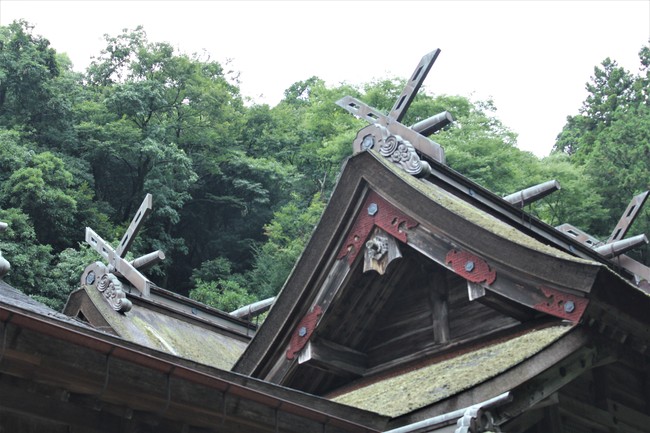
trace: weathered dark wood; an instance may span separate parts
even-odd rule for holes
[[[434,272],[430,283],[429,292],[429,299],[431,306],[432,323],[434,342],[438,344],[443,344],[449,341],[450,335],[448,312],[448,296],[449,288],[445,271],[439,272]]]
[[[0,382],[0,410],[12,412],[28,419],[37,418],[48,424],[40,427],[46,429],[41,431],[59,430],[57,425],[67,425],[75,428],[79,428],[90,433],[105,433],[119,431],[122,423],[120,419],[105,413],[76,405],[62,399],[60,390],[58,397],[55,389],[50,387],[38,386],[32,382],[24,380],[13,380],[5,375]],[[0,428],[5,429],[4,421],[0,420]]]
[[[345,374],[349,374],[361,376],[365,373],[367,366],[367,358],[366,354],[328,340],[322,338],[318,338],[308,342],[305,348],[299,357],[299,364],[309,363],[317,367],[323,368],[329,371],[341,371]]]
[[[535,410],[530,410],[501,427],[503,432],[528,432],[532,427],[541,425],[544,421],[544,409],[539,409]],[[563,433],[559,432],[548,430],[543,430],[543,433]],[[541,431],[534,429],[533,433],[542,433]]]
[[[522,274],[519,269],[513,269],[494,262],[491,266],[496,270],[497,276],[496,281],[484,288],[505,299],[500,303],[493,297],[490,305],[496,308],[503,306],[503,312],[508,313],[514,305],[520,304],[522,312],[516,317],[525,317],[528,309],[538,309],[540,305],[544,305],[548,303],[549,298],[541,288],[545,286],[551,287],[558,278],[554,277],[547,281],[540,279],[540,275],[549,274],[545,271],[536,274],[526,275]],[[445,259],[451,248],[452,242],[427,230],[420,225],[408,231],[409,244],[437,263],[442,266],[449,266]],[[580,319],[577,306],[575,311],[576,321]],[[579,293],[573,290],[569,290],[567,296]],[[580,297],[573,302],[581,302]],[[545,265],[541,263],[540,268]]]
[[[327,311],[330,305],[337,295],[339,290],[342,286],[350,277],[350,267],[346,260],[337,260],[334,264],[331,273],[327,275],[318,291],[318,294],[313,302],[313,305],[318,305],[324,313]],[[284,355],[289,346],[289,340],[285,336],[284,349],[271,367],[267,366],[268,370],[263,377],[266,380],[273,383],[285,383],[289,375],[296,367],[297,359],[291,360],[287,359]],[[288,333],[289,336],[293,333],[300,318],[294,318],[295,323],[292,331]]]
[[[438,265],[447,268],[444,259],[451,248],[467,249],[483,259],[497,271],[493,301],[486,309],[501,308],[502,317],[515,316],[510,323],[502,322],[498,328],[516,325],[518,321],[535,319],[537,315],[531,309],[549,299],[538,287],[544,285],[574,294],[589,292],[601,268],[598,264],[574,260],[551,251],[533,241],[516,242],[488,226],[503,224],[494,217],[505,220],[504,231],[508,225],[540,239],[539,230],[549,235],[537,222],[524,225],[502,215],[503,201],[476,187],[484,203],[465,195],[467,186],[475,188],[470,182],[461,183],[459,176],[435,165],[436,174],[442,178],[429,177],[428,181],[438,184],[434,186],[425,181],[405,180],[371,152],[364,152],[347,161],[331,201],[299,262],[283,289],[283,296],[274,306],[264,326],[235,367],[235,371],[266,378],[275,376],[288,343],[287,337],[294,329],[297,322],[313,305],[328,281],[339,272],[335,258],[355,221],[356,215],[366,210],[361,208],[369,188],[420,224],[414,230],[403,229],[410,247],[431,259],[430,266]],[[392,319],[401,324],[407,322],[384,315],[356,317],[355,315],[373,305],[360,296],[345,306],[348,316],[344,311],[337,313],[335,308],[325,313],[324,318],[330,317],[341,325],[340,333],[323,321],[318,331],[322,337],[367,354],[370,366],[377,366],[397,356],[410,356],[409,354],[386,351],[382,360],[376,357],[379,353],[370,342],[364,349],[354,339],[378,343],[393,339],[379,337],[386,330],[367,328],[368,323],[383,324]],[[451,190],[477,212],[487,212],[485,227],[472,218],[455,213],[466,204],[459,204],[457,208],[443,204],[447,197],[432,199],[426,189],[436,187]],[[377,290],[374,285],[348,273],[345,291]],[[448,305],[450,340],[454,340],[454,307],[450,298]],[[409,339],[403,344],[428,350],[424,341]],[[404,334],[420,339],[415,320],[411,329],[404,329]],[[563,235],[553,232],[559,246],[568,248]],[[457,322],[458,335],[475,335]],[[286,377],[293,367],[285,366],[279,377]],[[399,306],[391,303],[393,312],[400,311]],[[420,318],[420,312],[414,312],[412,318]],[[396,326],[389,331],[398,333]],[[462,289],[467,297],[466,284]],[[525,227],[532,224],[535,230]],[[333,335],[341,335],[340,340]]]
[[[97,329],[107,332],[114,335],[118,335],[85,293],[84,289],[78,289],[70,295],[64,309],[64,313],[69,316],[74,317],[87,322]]]
[[[604,366],[603,367],[593,368],[592,373],[593,381],[592,385],[593,391],[592,390],[593,400],[589,399],[597,408],[605,409],[607,405],[607,399],[610,394],[610,366]]]
[[[286,422],[280,420],[280,429],[287,432],[320,431],[323,423],[327,423],[329,431],[377,431],[360,425],[356,426],[348,420],[356,417],[346,414],[334,415],[320,412],[328,406],[337,410],[359,412],[361,422],[377,420],[376,415],[337,405],[327,401],[194,363],[141,347],[127,354],[129,343],[88,330],[90,336],[79,333],[77,328],[70,330],[59,328],[54,338],[40,331],[46,330],[44,322],[32,324],[29,318],[16,311],[9,315],[0,307],[0,319],[9,320],[6,345],[0,365],[0,373],[27,380],[35,384],[59,387],[77,395],[88,395],[92,402],[127,407],[162,420],[166,419],[193,427],[208,427],[222,420],[220,401],[224,391],[229,397],[226,424],[247,425],[244,429],[227,427],[219,431],[230,433],[241,431],[258,432],[275,431],[275,411],[281,412]],[[97,351],[96,341],[91,338],[101,338],[104,343],[124,345],[111,351],[110,363],[107,368],[106,354]],[[238,410],[248,411],[246,415],[238,415]],[[82,344],[71,343],[67,337]],[[14,323],[20,323],[26,327],[17,327]],[[224,375],[231,378],[224,381]]]
[[[540,423],[539,433],[564,433],[563,420],[559,408],[558,404],[550,406],[544,408],[543,421],[544,422]]]
[[[594,406],[566,396],[560,396],[560,402],[559,409],[562,416],[576,420],[582,425],[597,431],[618,431],[618,427],[613,415],[605,411]]]
[[[640,431],[646,431],[650,426],[650,415],[648,412],[636,410],[626,406],[625,405],[611,399],[606,399],[606,410],[613,415],[619,424],[623,424],[637,429]]]

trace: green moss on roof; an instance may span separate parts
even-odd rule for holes
[[[555,326],[530,332],[507,341],[489,346],[446,360],[409,371],[346,393],[333,398],[333,401],[391,417],[396,417],[430,405],[481,383],[511,368],[537,353],[573,328],[569,326]]]
[[[536,240],[489,214],[480,210],[463,200],[440,188],[406,173],[398,167],[372,150],[376,155],[378,161],[388,168],[404,181],[438,204],[464,219],[473,223],[494,234],[525,247],[555,257],[580,263],[599,264],[596,262],[573,256]]]
[[[105,319],[120,337],[132,342],[206,365],[226,370],[230,370],[245,349],[247,343],[223,333],[203,326],[136,305],[126,314],[118,313],[111,308],[100,292],[91,288],[85,289],[93,303]]]

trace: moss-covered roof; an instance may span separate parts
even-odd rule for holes
[[[121,338],[138,344],[165,352],[206,365],[226,370],[230,370],[244,350],[247,343],[215,328],[200,325],[189,320],[183,320],[173,315],[162,313],[154,309],[150,309],[135,303],[130,311],[124,314],[114,311],[99,292],[91,287],[84,287],[85,291],[104,318]]]
[[[580,263],[584,263],[597,265],[597,262],[580,258],[538,241],[500,220],[468,203],[460,198],[430,183],[417,178],[407,173],[371,149],[376,155],[378,161],[415,189],[433,201],[462,218],[496,235],[530,249],[555,257]]]
[[[534,355],[569,331],[572,326],[555,326],[533,331],[493,345],[489,345],[453,358],[432,363],[344,393],[333,398],[333,401],[386,416],[395,417],[423,408],[481,383],[502,373]]]

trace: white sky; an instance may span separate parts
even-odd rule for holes
[[[118,35],[122,29],[143,25],[150,41],[166,41],[186,53],[207,51],[212,58],[223,63],[230,58],[232,68],[240,72],[242,94],[273,106],[292,83],[317,75],[333,86],[345,82],[357,84],[384,77],[408,78],[422,56],[436,48],[443,49],[424,84],[428,92],[438,94],[456,94],[477,99],[492,97],[496,103],[498,117],[519,135],[519,147],[543,157],[548,154],[568,115],[576,114],[586,95],[584,87],[597,65],[608,56],[635,74],[639,70],[638,50],[650,40],[650,0],[622,1],[416,1],[293,1],[289,2],[265,1],[38,1],[0,0],[0,24],[5,25],[21,17],[36,26],[35,33],[46,37],[58,52],[67,52],[78,70],[83,70],[104,46],[103,34]]]

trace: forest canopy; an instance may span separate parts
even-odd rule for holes
[[[86,266],[100,258],[84,242],[84,227],[91,227],[113,246],[117,244],[146,193],[153,193],[154,209],[132,247],[134,257],[159,249],[168,257],[147,274],[160,286],[228,311],[278,292],[319,219],[357,131],[366,125],[334,104],[342,96],[351,95],[387,113],[405,85],[402,79],[390,77],[355,86],[344,84],[329,86],[316,76],[292,84],[274,107],[249,102],[241,95],[236,74],[204,56],[181,53],[167,43],[149,41],[142,27],[105,37],[105,46],[84,73],[75,72],[67,55],[58,52],[24,20],[0,27],[0,219],[10,226],[0,237],[1,252],[13,265],[5,280],[37,299],[60,310]],[[476,101],[464,96],[418,93],[403,123],[412,124],[440,111],[449,110],[456,121],[432,137],[445,148],[448,165],[501,196],[553,178],[562,183],[562,190],[526,209],[552,226],[567,222],[603,239],[609,235],[631,197],[650,188],[650,45],[639,51],[640,69],[635,75],[608,58],[594,68],[593,77],[585,77],[588,96],[559,133],[552,154],[542,159],[517,148],[517,135],[499,121],[493,101]],[[647,210],[636,221],[630,233],[650,233],[650,218]],[[635,257],[649,264],[647,248]]]

